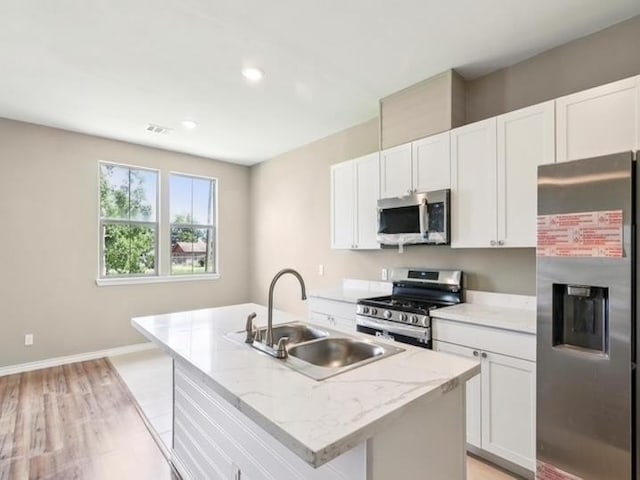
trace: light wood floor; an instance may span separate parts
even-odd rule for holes
[[[101,359],[15,375],[0,377],[0,480],[113,480],[168,480],[177,478],[172,474],[170,466],[147,430],[127,390],[107,359]]]

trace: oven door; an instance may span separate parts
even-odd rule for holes
[[[362,316],[356,316],[356,327],[358,332],[364,333],[391,340],[401,343],[408,344],[431,349],[432,347],[430,327],[407,325],[401,324],[394,322]]]

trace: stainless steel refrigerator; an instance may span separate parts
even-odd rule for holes
[[[538,169],[537,319],[537,479],[629,480],[638,478],[638,396],[635,366],[637,346],[636,310],[637,266],[635,230],[637,175],[633,152],[542,166]]]

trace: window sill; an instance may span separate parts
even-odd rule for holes
[[[171,276],[171,275],[147,277],[136,277],[100,278],[96,279],[96,285],[100,287],[107,286],[133,285],[144,284],[169,283],[174,283],[200,281],[208,281],[220,279],[220,274],[199,274],[197,275],[183,275]]]

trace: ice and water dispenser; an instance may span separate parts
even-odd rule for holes
[[[562,347],[577,348],[589,352],[600,354],[608,354],[608,288],[603,287],[565,284],[557,284],[553,283],[553,347]]]

